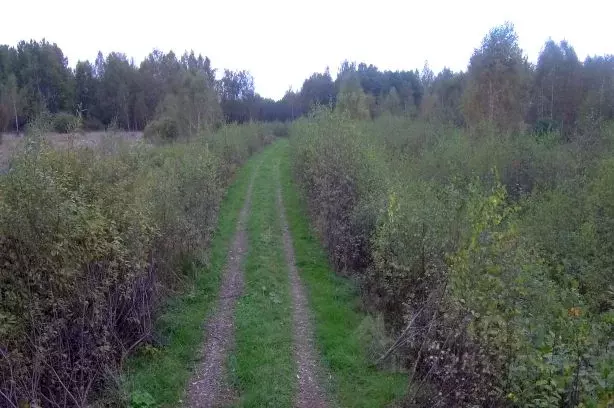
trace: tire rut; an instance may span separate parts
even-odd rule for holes
[[[227,406],[231,404],[235,398],[235,391],[225,382],[226,372],[226,362],[229,351],[234,347],[235,327],[235,311],[238,298],[242,295],[244,286],[244,276],[243,265],[247,251],[248,243],[246,226],[251,207],[252,190],[258,170],[257,166],[250,180],[244,204],[241,210],[237,224],[237,228],[228,254],[226,267],[222,279],[217,305],[214,313],[205,325],[206,339],[201,353],[203,357],[188,385],[186,399],[186,406],[190,408],[209,408]]]
[[[325,393],[319,381],[319,376],[322,372],[319,366],[318,359],[314,343],[314,336],[310,316],[308,300],[296,266],[292,237],[288,225],[285,208],[283,202],[279,177],[277,177],[277,203],[282,231],[285,258],[288,267],[293,305],[293,330],[294,356],[297,368],[297,375],[299,388],[293,405],[298,408],[326,408],[330,406]]]

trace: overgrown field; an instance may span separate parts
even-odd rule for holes
[[[153,323],[164,298],[193,280],[194,265],[207,261],[203,256],[214,232],[220,202],[235,171],[249,156],[271,141],[271,130],[261,125],[227,126],[212,134],[205,134],[186,142],[156,146],[140,143],[126,143],[115,137],[104,138],[97,146],[54,149],[43,139],[50,125],[44,119],[33,124],[22,148],[13,156],[7,173],[0,180],[0,406],[83,406],[109,386],[125,358],[142,343],[154,339]]]
[[[384,116],[373,121],[357,121],[326,110],[298,121],[291,127],[293,174],[307,200],[314,223],[338,272],[356,277],[371,311],[382,316],[390,339],[379,365],[400,360],[411,376],[405,406],[494,406],[549,407],[572,406],[604,407],[614,403],[614,290],[612,283],[614,261],[614,126],[602,125],[598,138],[589,145],[560,138],[553,134],[504,134],[486,129],[472,132],[401,117]]]
[[[141,141],[143,136],[141,132],[131,132],[119,131],[115,132],[99,131],[94,132],[64,133],[51,132],[43,135],[45,140],[51,147],[55,147],[59,149],[68,149],[78,147],[96,147],[112,133],[114,138],[121,138],[126,142],[137,143]],[[20,150],[20,146],[24,139],[21,135],[7,133],[0,135],[0,172],[5,171],[8,166],[13,155]]]

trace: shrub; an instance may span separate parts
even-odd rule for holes
[[[544,134],[535,137],[529,134],[503,135],[485,131],[478,140],[466,131],[386,116],[372,122],[356,121],[325,111],[294,123],[291,129],[292,159],[295,177],[305,195],[314,222],[337,270],[357,276],[368,308],[382,314],[390,336],[398,336],[395,352],[410,372],[410,387],[405,406],[606,406],[613,394],[612,303],[611,273],[613,262],[612,155],[607,148],[598,153]]]
[[[148,408],[156,406],[154,398],[148,393],[143,391],[139,391],[131,394],[129,408]]]
[[[272,134],[276,137],[288,137],[289,135],[289,125],[285,123],[281,122],[274,122],[274,123],[270,125],[272,129]]]
[[[16,406],[40,405],[85,406],[93,394],[102,390],[104,379],[115,371],[123,359],[141,343],[152,339],[154,318],[161,299],[185,279],[178,269],[186,258],[197,254],[206,247],[213,233],[220,200],[236,166],[241,164],[267,140],[248,128],[246,138],[240,138],[241,129],[237,128],[231,144],[224,133],[213,135],[207,140],[172,144],[157,147],[123,144],[119,138],[95,149],[54,150],[39,136],[45,133],[48,119],[42,118],[30,126],[26,147],[13,158],[11,170],[0,178],[0,322],[0,398]],[[146,395],[134,395],[131,402],[134,406],[152,406]],[[233,148],[237,154],[221,155]],[[233,157],[236,162],[228,163],[226,157]]]
[[[201,136],[205,142],[218,156],[222,158],[222,161],[232,169],[245,161],[247,157],[260,150],[262,146],[273,142],[273,137],[267,129],[265,124],[257,123],[249,123],[244,125],[230,124],[225,125],[213,133],[206,133]]]
[[[81,128],[81,119],[76,116],[69,113],[65,113],[61,112],[53,115],[52,122],[52,126],[54,131],[64,134],[74,132]]]
[[[160,142],[170,142],[178,140],[179,136],[179,128],[176,120],[168,117],[162,117],[148,123],[144,131],[144,137],[150,140]]]
[[[93,131],[100,131],[105,129],[105,127],[103,123],[97,118],[93,117],[88,117],[83,120],[83,128],[84,130]]]

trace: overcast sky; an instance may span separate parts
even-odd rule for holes
[[[329,65],[333,76],[344,59],[371,63],[382,69],[421,69],[426,59],[435,73],[447,66],[455,70],[465,69],[473,51],[490,28],[507,20],[515,24],[521,46],[531,61],[535,62],[543,43],[550,37],[556,41],[568,39],[582,61],[587,55],[614,54],[614,31],[611,2],[606,0],[559,1],[549,0],[521,0],[504,2],[489,0],[437,1],[347,0],[293,0],[163,1],[106,0],[97,2],[78,0],[5,0],[0,7],[3,17],[0,27],[0,43],[14,45],[20,40],[44,38],[61,46],[72,67],[80,59],[93,61],[99,49],[105,54],[112,51],[125,53],[138,64],[154,48],[181,54],[186,48],[210,57],[215,68],[248,69],[255,78],[256,91],[265,97],[280,98],[289,87],[299,90],[303,80],[315,71],[321,72]]]

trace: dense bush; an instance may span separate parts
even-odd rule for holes
[[[287,123],[281,122],[274,122],[269,125],[272,130],[272,134],[277,137],[288,137],[289,135],[289,126]]]
[[[179,136],[179,128],[177,122],[173,119],[169,117],[162,117],[160,118],[149,122],[144,131],[144,137],[147,139],[158,142],[169,142],[176,141]]]
[[[235,167],[242,163],[262,146],[271,143],[274,137],[271,131],[267,125],[259,123],[248,123],[243,125],[231,124],[224,126],[210,136],[206,137],[213,151],[226,163],[230,166]]]
[[[98,119],[96,118],[92,118],[88,117],[88,118],[83,119],[83,129],[86,130],[93,131],[97,131],[104,130],[105,128],[104,124]]]
[[[64,134],[73,132],[81,128],[81,119],[69,113],[60,112],[54,115],[52,121],[53,131]]]
[[[32,126],[24,148],[12,161],[9,172],[0,178],[0,386],[2,405],[27,406],[85,406],[90,396],[100,390],[105,378],[113,373],[123,358],[152,335],[152,321],[161,297],[182,280],[180,262],[205,247],[213,232],[220,200],[235,168],[271,139],[260,136],[255,125],[240,138],[241,129],[233,128],[231,138],[227,130],[184,144],[172,144],[159,147],[126,144],[110,136],[97,147],[58,151],[46,146],[39,123]]]
[[[353,121],[338,113],[322,112],[312,118],[299,121],[290,129],[295,176],[307,199],[315,223],[336,267],[344,273],[351,272],[360,282],[368,307],[384,316],[387,329],[400,338],[393,351],[405,361],[411,377],[406,406],[530,406],[549,407],[572,406],[608,406],[614,395],[612,343],[614,316],[611,285],[614,250],[612,198],[613,172],[611,144],[612,128],[602,127],[600,147],[590,149],[543,134],[502,135],[488,131],[477,134],[402,118],[383,117],[375,121]]]

